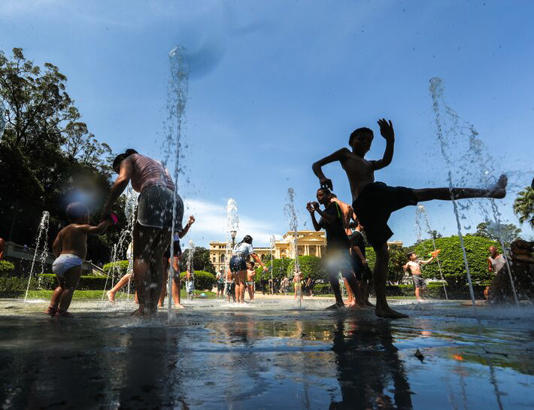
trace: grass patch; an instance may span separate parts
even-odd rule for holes
[[[102,299],[103,291],[101,290],[76,290],[73,296],[73,300],[85,300],[94,299],[92,300]],[[30,290],[28,293],[28,299],[50,299],[52,295],[53,291],[51,290]],[[201,292],[205,294],[207,298],[211,299],[216,297],[216,293],[209,291],[194,290],[195,296],[200,296]],[[128,296],[125,292],[117,292],[115,299],[118,300],[126,300]],[[185,290],[181,290],[181,299],[186,300],[187,296]],[[21,294],[15,297],[24,297],[24,292],[21,292]],[[133,300],[133,294],[129,296]],[[107,300],[105,295],[103,299]]]

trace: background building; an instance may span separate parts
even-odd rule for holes
[[[305,230],[301,231],[297,231],[297,256],[311,255],[319,257],[323,256],[326,245],[326,236],[324,231],[314,231]],[[275,241],[274,248],[266,247],[255,247],[254,250],[257,255],[265,258],[270,258],[272,252],[273,258],[278,259],[285,257],[293,258],[295,254],[294,245],[294,232],[286,232],[280,240]],[[231,253],[227,248],[226,242],[213,241],[209,243],[210,259],[215,267],[217,272],[223,270],[226,265],[226,260],[230,257]],[[388,246],[393,244],[402,246],[402,242],[399,241],[395,242],[389,242]]]

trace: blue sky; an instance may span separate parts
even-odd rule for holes
[[[510,208],[517,191],[530,183],[533,174],[534,84],[530,74],[534,61],[532,17],[534,5],[531,1],[276,1],[116,1],[2,0],[0,7],[0,49],[9,52],[12,47],[23,47],[27,57],[40,64],[49,60],[68,76],[68,90],[92,132],[118,152],[129,147],[160,159],[169,66],[168,52],[179,43],[193,56],[185,130],[186,176],[180,180],[180,192],[198,221],[190,236],[198,244],[225,239],[225,203],[230,196],[236,199],[242,223],[238,237],[250,232],[256,239],[255,245],[267,244],[269,235],[286,233],[288,222],[283,210],[289,186],[295,189],[301,229],[312,227],[303,205],[314,197],[318,183],[310,168],[314,161],[347,144],[348,135],[355,128],[367,125],[376,131],[370,158],[381,157],[384,147],[375,122],[380,117],[393,119],[397,135],[394,162],[375,176],[388,184],[417,187],[446,185],[446,167],[438,151],[431,97],[428,88],[430,78],[437,76],[444,80],[446,102],[466,121],[473,124],[494,159],[491,164],[498,172],[512,172],[509,198],[499,203],[504,221],[518,223]],[[397,239],[411,245],[416,238],[414,207],[395,213],[389,221]],[[450,235],[456,231],[451,203],[425,203],[433,228]],[[350,202],[350,192],[345,175],[337,164],[324,168],[340,198]],[[483,219],[476,205],[465,213],[464,226],[474,226]],[[453,158],[464,155],[460,145]],[[533,232],[523,226],[527,238]]]

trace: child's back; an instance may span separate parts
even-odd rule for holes
[[[86,225],[83,225],[72,223],[63,228],[58,234],[57,239],[61,248],[60,254],[73,254],[78,256],[82,259],[85,259],[87,254],[87,229],[84,229]]]

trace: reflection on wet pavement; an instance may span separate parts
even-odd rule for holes
[[[57,321],[40,314],[47,302],[26,304],[20,301],[0,300],[0,377],[2,385],[0,400],[4,408],[279,408],[502,408],[533,407],[532,385],[534,381],[534,322],[532,308],[502,310],[465,308],[453,303],[396,306],[410,314],[412,318],[392,322],[375,318],[372,311],[349,313],[324,312],[324,301],[308,301],[301,310],[291,303],[278,301],[235,307],[214,300],[194,301],[170,322],[163,311],[152,321],[137,320],[129,315],[133,306],[124,302],[113,307],[97,302],[76,302],[72,308],[77,318]],[[418,348],[424,357],[413,356]]]

